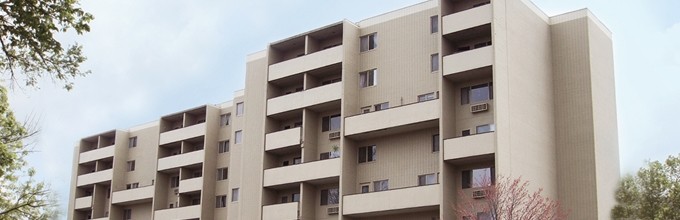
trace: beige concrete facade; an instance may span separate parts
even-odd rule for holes
[[[451,208],[459,199],[459,191],[471,195],[476,186],[464,174],[479,173],[507,177],[522,177],[550,197],[561,201],[570,212],[570,219],[609,219],[609,211],[614,204],[614,190],[619,177],[618,145],[611,33],[586,9],[550,17],[525,0],[432,0],[357,22],[342,21],[269,44],[265,50],[247,56],[245,90],[234,92],[234,100],[216,105],[206,105],[162,116],[159,120],[124,130],[113,130],[81,139],[75,146],[68,219],[344,219],[460,219]]]

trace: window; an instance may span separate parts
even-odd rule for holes
[[[434,72],[439,70],[439,57],[438,53],[434,53],[436,54],[432,54],[431,57],[430,62],[431,60],[431,72]]]
[[[236,104],[236,116],[238,117],[243,115],[244,111],[244,103],[242,102],[240,102]]]
[[[239,144],[242,143],[243,133],[242,135],[242,130],[237,130],[239,131],[236,131],[234,135],[235,137],[234,136],[235,142],[235,144]]]
[[[133,160],[131,161],[127,161],[127,170],[128,172],[136,170],[135,169],[135,161]]]
[[[370,70],[358,73],[360,74],[359,81],[360,87],[363,88],[377,85],[377,69],[374,69]]]
[[[341,121],[340,114],[335,114],[337,115],[326,116],[322,118],[322,132],[330,131],[334,131],[339,130],[341,125],[340,126]]]
[[[229,140],[224,140],[226,141],[222,141],[218,142],[218,153],[224,153],[229,152]]]
[[[466,104],[479,102],[493,99],[493,94],[492,83],[483,83],[485,84],[476,85],[471,87],[467,87],[461,88],[461,105]]]
[[[179,176],[174,176],[170,178],[170,188],[175,188],[179,186]]]
[[[338,204],[339,202],[339,192],[338,188],[335,188],[331,189],[327,189],[321,190],[320,197],[320,205],[325,205]]]
[[[485,41],[487,42],[478,43],[474,45],[475,50],[477,48],[479,48],[484,47],[492,45],[492,42],[490,41]]]
[[[377,33],[374,33],[366,35],[360,37],[360,51],[362,52],[371,50],[377,48]]]
[[[462,171],[462,189],[471,188],[476,188],[480,187],[489,186],[495,181],[494,168],[483,168],[479,169],[469,170]]]
[[[298,193],[293,193],[291,196],[291,202],[299,202],[300,200],[300,194]]]
[[[227,202],[226,197],[228,196],[224,195],[219,195],[221,196],[216,196],[216,208],[221,208],[226,207],[226,200]]]
[[[374,145],[372,146],[360,147],[359,150],[358,161],[359,163],[363,163],[373,161],[377,160],[376,159],[376,146]]]
[[[477,215],[477,220],[491,220],[493,219],[490,214],[491,213],[485,212],[478,212]]]
[[[341,78],[333,78],[335,79],[326,80],[321,82],[321,85],[326,85],[338,82],[342,81],[341,80]]]
[[[361,185],[361,193],[368,193],[370,189],[370,183],[365,183]]]
[[[437,184],[437,175],[435,174],[425,174],[427,175],[422,175],[418,176],[418,185],[421,186],[428,185]]]
[[[283,161],[282,164],[282,166],[288,166],[289,165],[289,161]]]
[[[293,165],[297,164],[301,164],[302,163],[301,161],[301,157],[297,157],[293,158]]]
[[[139,183],[129,183],[131,184],[126,184],[126,189],[134,189],[139,187]]]
[[[440,138],[439,134],[436,134],[432,136],[432,152],[438,152],[440,148]]]
[[[463,130],[462,132],[462,136],[469,136],[470,135],[470,131],[468,128],[467,130]]]
[[[476,134],[488,133],[489,132],[495,131],[495,125],[493,124],[484,124],[486,125],[481,125],[476,127]]]
[[[220,126],[228,126],[230,122],[230,114],[224,114],[220,116]]]
[[[130,139],[129,137],[128,147],[131,148],[136,147],[137,145],[137,137],[131,137]]]
[[[418,102],[422,102],[436,99],[435,93],[434,92],[430,92],[432,93],[429,93],[421,95],[418,96]]]
[[[288,201],[288,197],[286,196],[282,196],[281,199],[281,203],[287,203]]]
[[[328,152],[322,153],[320,155],[320,160],[330,159],[337,158],[340,156],[339,151],[330,151],[332,152]]]
[[[130,209],[124,209],[123,212],[123,220],[128,220],[132,219],[132,210]]]
[[[439,28],[439,20],[437,15],[430,17],[430,29],[431,33],[437,33]]]
[[[383,103],[382,103],[374,105],[375,112],[376,111],[384,110],[389,108],[389,102],[385,102]]]
[[[191,201],[191,205],[200,205],[200,198],[192,198]]]
[[[362,114],[366,113],[370,113],[371,111],[371,106],[365,106],[367,107],[362,107],[361,110]]]
[[[228,168],[220,168],[218,169],[217,170],[217,175],[216,177],[218,181],[223,180],[229,179],[228,178]]]
[[[239,188],[236,188],[232,189],[232,196],[231,201],[234,202],[238,201],[239,197]]]
[[[379,181],[374,181],[374,191],[376,192],[381,191],[385,191],[389,189],[389,185],[388,180],[381,180]]]

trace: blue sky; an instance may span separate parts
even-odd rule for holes
[[[37,168],[39,177],[49,182],[59,195],[64,213],[68,202],[73,146],[80,138],[111,129],[123,129],[158,119],[162,115],[208,103],[220,103],[231,99],[234,91],[244,88],[245,56],[263,49],[270,42],[344,19],[356,22],[366,18],[420,2],[420,0],[383,0],[307,1],[299,0],[277,1],[250,0],[246,1],[225,0],[185,1],[83,0],[83,8],[95,15],[91,32],[83,36],[62,36],[65,42],[77,41],[84,45],[88,60],[83,67],[92,70],[93,74],[77,80],[73,91],[68,92],[46,80],[40,84],[41,90],[17,89],[10,94],[11,105],[20,119],[33,115],[39,118],[40,134],[34,138],[36,152],[29,158],[31,165]],[[573,0],[569,1],[533,0],[535,4],[551,16],[587,7],[613,32],[615,60],[621,173],[633,172],[643,165],[645,160],[661,160],[672,154],[678,155],[680,151],[677,126],[680,122],[677,111],[680,107],[680,32],[680,1],[668,0],[637,1]]]

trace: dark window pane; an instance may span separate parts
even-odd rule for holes
[[[329,131],[330,127],[330,121],[328,116],[322,118],[322,132]]]
[[[363,163],[366,162],[367,158],[366,159],[367,151],[367,147],[361,147],[360,149],[359,147],[358,159],[359,163]]]
[[[287,196],[283,196],[282,198],[281,196],[281,203],[287,203],[288,201],[288,197]]]
[[[321,195],[320,201],[320,205],[327,205],[328,203],[328,190],[321,190],[320,197]]]
[[[463,130],[462,132],[462,136],[469,136],[470,134],[470,130]]]
[[[489,88],[488,84],[483,84],[481,85],[473,86],[470,91],[470,102],[478,102],[482,101],[489,100],[490,96],[489,95]]]
[[[334,116],[330,116],[330,120],[329,121],[330,125],[329,127],[331,131],[339,130],[341,125],[341,120],[340,115],[332,115]]]
[[[471,171],[469,170],[465,170],[467,171],[462,171],[462,187],[463,189],[470,188],[471,184],[470,177],[471,179]]]
[[[377,151],[376,150],[376,146],[373,146],[369,147],[369,150],[368,161],[375,161],[376,159],[376,155]]]
[[[434,152],[438,152],[440,148],[439,138],[439,134],[437,134],[432,136],[432,151]]]
[[[464,87],[466,88],[461,88],[461,105],[468,104],[469,104],[469,87]]]
[[[327,153],[321,153],[320,156],[320,160],[322,160],[329,159],[330,153],[326,152]]]

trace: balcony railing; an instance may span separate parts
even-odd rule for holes
[[[350,136],[374,131],[385,130],[392,128],[424,122],[436,120],[439,118],[440,112],[439,99],[425,101],[409,104],[378,111],[353,116],[345,118],[345,135]]]
[[[303,108],[317,105],[334,101],[341,99],[342,91],[342,82],[339,82],[330,84],[282,96],[270,99],[267,102],[267,115],[269,116],[289,111]]]
[[[323,67],[337,63],[342,62],[343,56],[343,49],[342,44],[338,46],[332,47],[324,50],[288,60],[278,63],[269,66],[269,81],[283,78]]]
[[[300,145],[301,143],[301,127],[295,127],[297,128],[288,129],[272,133],[266,134],[265,139],[265,151],[275,150],[291,146]]]
[[[92,206],[92,196],[87,196],[85,197],[76,198],[75,200],[75,204],[74,209],[84,209],[91,208]]]
[[[346,195],[343,198],[343,215],[359,215],[369,213],[373,213],[391,211],[395,210],[414,209],[439,206],[441,193],[440,190],[440,184],[432,184],[434,185],[429,185],[396,189],[369,193]]]
[[[79,158],[79,163],[81,164],[107,158],[113,157],[115,153],[115,147],[112,145],[110,146],[96,149],[80,153]]]
[[[482,25],[492,23],[492,14],[493,14],[491,5],[487,4],[482,6],[476,7],[456,13],[444,16],[442,19],[442,34],[444,35],[475,27]]]
[[[177,168],[190,165],[202,163],[204,160],[205,154],[205,150],[199,150],[181,154],[172,156],[158,159],[158,171],[166,170],[174,168]]]
[[[200,191],[203,187],[203,177],[197,177],[195,178],[187,179],[179,181],[179,193],[183,193],[196,191]]]
[[[112,169],[109,168],[109,169],[91,173],[80,175],[77,178],[77,186],[82,186],[109,181],[112,179],[113,175]]]
[[[146,186],[132,189],[129,189],[113,192],[111,200],[113,204],[121,204],[138,202],[143,201],[150,201],[154,194],[154,185],[150,185]]]
[[[492,66],[494,61],[494,46],[487,46],[478,48],[450,55],[443,57],[443,76],[449,76],[468,71],[478,69],[483,67]]]
[[[496,140],[495,132],[489,132],[487,133],[479,134],[455,138],[444,140],[444,160],[453,160],[466,158],[478,156],[494,154],[495,152],[495,146]]]
[[[178,141],[184,140],[203,135],[205,135],[206,131],[206,123],[205,122],[193,125],[182,128],[177,129],[161,133],[159,140],[159,145],[161,145]]]
[[[340,176],[341,164],[341,158],[335,158],[333,159],[329,159],[310,162],[288,166],[273,168],[264,170],[263,186],[267,187],[286,184],[328,178]]]
[[[155,211],[154,215],[154,219],[197,219],[201,217],[201,205],[192,205],[194,206],[189,206],[173,208],[160,210]]]
[[[291,220],[298,219],[299,206],[298,202],[290,202],[292,203],[287,203],[263,206],[263,213],[262,220]]]

